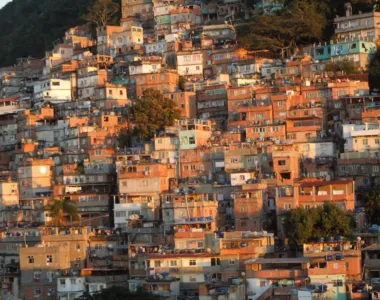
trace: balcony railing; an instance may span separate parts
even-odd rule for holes
[[[267,270],[255,271],[249,270],[247,273],[247,277],[250,278],[255,278],[276,279],[286,279],[303,278],[308,276],[308,270],[301,270],[296,269],[298,270]]]

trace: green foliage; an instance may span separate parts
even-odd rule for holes
[[[321,39],[323,35],[323,31],[326,25],[326,18],[321,10],[317,1],[297,0],[293,0],[283,9],[274,14],[267,14],[256,17],[252,22],[249,28],[249,32],[241,38],[241,42],[247,47],[254,50],[259,50],[266,49],[274,51],[284,48],[294,48],[298,45]]]
[[[312,42],[320,40],[328,40],[334,35],[334,28],[332,20],[338,15],[345,16],[345,4],[349,0],[284,0],[285,8],[273,15],[259,15],[252,21],[250,26],[239,31],[239,38],[243,45],[253,50],[259,50],[266,49],[276,51],[282,48],[292,48]],[[378,4],[376,10],[380,9],[380,0],[352,0],[353,13],[373,11],[373,5]],[[256,1],[249,1],[250,5],[254,5]]]
[[[53,47],[52,43],[57,39],[63,37],[65,32],[71,27],[84,23],[78,19],[86,10],[86,8],[93,0],[50,0],[46,1],[36,0],[13,0],[0,10],[0,27],[4,29],[0,33],[0,66],[14,65],[16,58],[31,56],[38,58],[44,56],[45,50],[49,50]]]
[[[86,293],[75,300],[133,300],[137,299],[142,300],[156,300],[163,299],[160,297],[147,292],[140,288],[137,292],[132,292],[125,288],[115,286],[110,288],[104,289],[100,292],[93,295]]]
[[[160,131],[163,131],[166,126],[172,126],[175,120],[180,118],[180,111],[175,102],[169,99],[165,98],[161,92],[153,89],[148,89],[144,91],[142,98],[137,101],[134,105],[130,107],[127,113],[129,121],[135,125],[134,130],[134,134],[142,139],[147,139],[151,138]]]
[[[322,237],[331,237],[342,236],[347,237],[351,235],[353,224],[352,218],[345,213],[342,209],[330,203],[326,203],[322,207],[312,208],[308,210],[300,207],[290,211],[286,214],[284,222],[284,229],[290,245],[294,247],[307,242],[316,241]]]
[[[118,138],[118,146],[121,148],[127,147],[131,147],[132,145],[132,140],[133,136],[131,130],[130,132],[129,128],[124,128],[120,130]]]
[[[376,89],[380,90],[380,49],[378,49],[374,56],[372,58],[368,66],[369,82],[370,89],[371,91],[375,89]]]
[[[114,16],[118,13],[120,9],[120,5],[112,0],[97,0],[94,4],[93,6],[88,7],[87,12],[86,14],[82,16],[82,20],[83,19],[96,25],[97,27],[102,26],[108,25]]]
[[[179,82],[178,83],[182,91],[185,91],[185,88],[186,78],[182,76],[179,78]]]
[[[365,194],[361,204],[364,208],[367,215],[371,224],[380,224],[380,187],[375,187],[375,188]]]
[[[53,204],[50,210],[52,215],[52,220],[53,222],[56,226],[61,225],[66,225],[67,221],[67,216],[70,220],[74,221],[78,221],[79,219],[76,203],[68,199],[63,199],[65,200],[56,200]]]
[[[331,62],[326,65],[326,71],[328,72],[332,72],[335,74],[338,72],[342,72],[345,74],[353,74],[357,72],[354,62],[350,60],[346,59],[344,59],[344,60],[336,62]]]

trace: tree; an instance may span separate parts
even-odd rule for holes
[[[71,221],[78,221],[79,217],[76,204],[72,201],[68,199],[63,199],[65,200],[56,200],[53,204],[50,210],[52,215],[52,221],[56,226],[61,225],[65,225],[67,222],[67,217],[69,217]]]
[[[378,49],[374,56],[372,58],[368,66],[369,82],[369,86],[371,91],[376,90],[374,89],[380,90],[380,49]]]
[[[175,102],[164,97],[160,91],[151,89],[145,90],[141,99],[140,99],[128,109],[127,113],[129,121],[134,124],[134,134],[143,139],[147,139],[151,138],[160,131],[163,131],[166,126],[172,126],[177,118],[178,120],[180,116],[180,111]]]
[[[364,208],[367,215],[371,224],[380,224],[380,187],[375,187],[370,191],[365,194],[361,203]]]
[[[88,8],[86,14],[82,16],[82,20],[83,19],[94,24],[98,27],[102,26],[106,26],[119,11],[120,10],[120,6],[112,0],[97,0],[94,5]]]
[[[322,207],[312,208],[308,210],[300,207],[290,211],[286,214],[284,222],[284,229],[290,245],[294,247],[307,242],[316,241],[321,238],[341,236],[346,237],[351,235],[353,224],[353,219],[341,209],[335,205],[330,203],[326,203]]]
[[[313,213],[315,210],[308,211],[303,208],[299,207],[295,209],[288,212],[285,217],[284,224],[284,229],[290,245],[295,246],[302,244],[306,242],[310,239],[313,234],[313,226],[315,222],[315,217]]]
[[[137,299],[142,300],[158,300],[162,299],[162,297],[149,293],[140,288],[136,292],[132,292],[127,289],[123,287],[114,286],[110,288],[104,289],[102,291],[92,295],[88,293],[84,293],[84,294],[75,300],[133,300]]]
[[[118,144],[119,148],[130,147],[132,146],[132,141],[133,135],[130,129],[128,128],[124,128],[120,130],[118,137]]]
[[[326,70],[327,72],[331,72],[335,74],[338,72],[342,72],[347,75],[348,74],[353,74],[357,72],[357,70],[353,61],[347,59],[343,59],[345,60],[335,62],[331,62],[326,65]]]
[[[315,208],[316,211],[314,220],[312,240],[317,240],[323,237],[335,237],[340,236],[347,237],[351,236],[353,225],[354,227],[354,219],[339,207],[331,203],[325,203],[323,206]]]
[[[30,56],[36,58],[44,56],[46,49],[51,49],[53,42],[63,37],[68,28],[75,26],[81,25],[84,21],[78,21],[79,17],[85,13],[92,0],[67,0],[51,1],[30,0],[26,1],[11,1],[0,10],[0,27],[8,29],[0,32],[0,62],[0,66],[7,66],[15,64],[17,58]]]
[[[255,50],[267,49],[272,51],[276,51],[285,48],[295,49],[297,46],[321,39],[323,35],[323,31],[326,25],[326,17],[319,6],[318,1],[298,0],[293,0],[282,9],[274,14],[266,14],[258,16],[254,19],[249,27],[248,34],[244,33],[241,41],[245,47]]]

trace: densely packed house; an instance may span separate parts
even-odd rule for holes
[[[380,277],[379,231],[376,225],[368,224],[359,206],[362,192],[380,184],[380,95],[370,94],[367,75],[331,74],[325,70],[328,63],[350,58],[358,70],[364,69],[376,47],[374,41],[380,30],[380,13],[374,12],[336,17],[336,39],[330,43],[311,45],[309,51],[287,58],[270,55],[267,51],[253,52],[240,48],[234,22],[248,20],[253,12],[242,0],[218,0],[207,4],[197,1],[122,0],[122,18],[119,26],[96,27],[96,35],[89,24],[71,28],[44,58],[22,58],[13,66],[0,68],[0,265],[1,299],[73,300],[85,293],[93,294],[111,286],[123,286],[135,291],[139,287],[168,299],[198,299],[202,300],[247,299],[251,300],[303,298],[312,299],[377,299],[376,278]],[[291,255],[287,250],[283,221],[285,212],[298,207],[309,209],[328,202],[332,202],[355,217],[354,244],[335,236],[304,245],[302,253]],[[118,134],[130,125],[125,109],[140,99],[147,89],[159,90],[165,97],[174,101],[180,109],[180,119],[146,143],[137,143],[130,147],[119,147]],[[51,208],[54,201],[75,201],[80,218],[57,226],[52,217]],[[269,14],[282,6],[274,1],[263,1],[262,7]]]

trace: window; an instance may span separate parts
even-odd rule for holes
[[[95,250],[101,250],[103,248],[101,244],[95,244]]]
[[[51,83],[53,84],[51,85],[56,86],[60,86],[60,82],[56,81],[55,81]]]
[[[375,139],[375,144],[380,144],[380,139]]]
[[[264,117],[264,115],[262,114],[256,114],[256,119],[263,119]]]
[[[81,258],[76,258],[75,261],[74,265],[76,268],[80,268],[80,266]]]
[[[284,160],[279,160],[278,163],[279,166],[285,166],[286,165],[286,161]]]
[[[173,267],[177,267],[177,261],[175,260],[171,260],[170,262],[170,266]]]
[[[123,96],[123,90],[120,90],[119,93],[120,96]]]
[[[147,186],[148,184],[148,180],[143,180],[142,184],[143,186]]]
[[[283,101],[280,101],[277,103],[279,108],[283,107]]]
[[[189,137],[189,144],[195,144],[195,137]]]
[[[52,255],[47,255],[46,258],[46,262],[48,263],[52,263],[53,262],[53,258]]]
[[[285,211],[286,210],[288,210],[292,209],[292,205],[290,204],[284,204]]]
[[[272,126],[272,132],[279,132],[279,127],[278,126],[274,126],[273,128]]]
[[[363,145],[368,145],[368,139],[363,139]]]
[[[157,269],[157,267],[161,267],[161,261],[160,260],[156,260],[154,261],[154,265]]]
[[[65,286],[66,284],[66,280],[64,279],[60,279],[60,284],[61,286]]]
[[[31,264],[35,263],[34,262],[34,256],[28,256],[28,262]]]
[[[247,209],[243,206],[240,207],[240,212],[245,212],[246,210]]]
[[[191,276],[189,276],[189,281],[192,282],[196,282],[197,280],[198,279],[194,276],[189,275]]]
[[[34,291],[34,296],[36,297],[40,297],[41,295],[41,288],[35,288]]]
[[[47,291],[47,296],[50,297],[55,295],[55,289],[53,288],[48,288]]]
[[[240,221],[240,226],[243,228],[247,227],[246,226],[246,221]]]
[[[196,260],[189,260],[189,265],[192,266],[196,266]]]
[[[73,285],[77,284],[76,283],[76,279],[75,278],[71,278],[70,280],[70,284]]]
[[[113,90],[110,89],[109,91],[109,95],[112,95],[113,94]]]
[[[220,258],[211,258],[211,266],[215,266],[220,265]]]
[[[373,172],[379,172],[379,166],[375,165],[374,167],[373,165]]]
[[[260,281],[260,287],[265,287],[266,285],[266,281]]]
[[[34,272],[34,273],[33,277],[35,281],[39,281],[41,278],[41,272]]]
[[[236,263],[237,262],[233,259],[230,259],[229,264],[230,265],[235,265]]]
[[[306,210],[310,210],[310,205],[305,205],[305,208]]]
[[[115,217],[126,217],[126,211],[116,211],[115,213]]]
[[[339,287],[343,286],[343,281],[341,280],[332,280],[333,286],[335,287]]]

